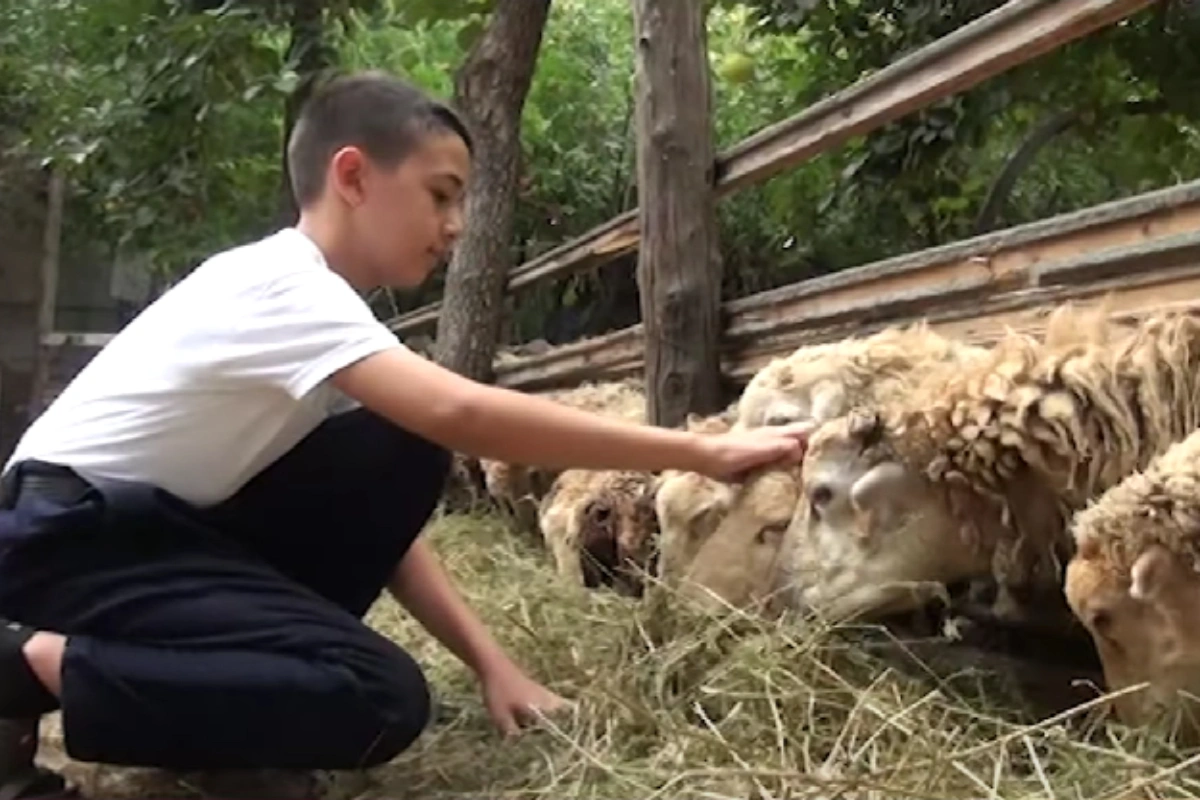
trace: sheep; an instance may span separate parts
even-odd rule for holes
[[[1200,695],[1200,624],[1195,613],[1200,606],[1200,431],[1195,431],[1168,448],[1143,471],[1131,474],[1076,514],[1069,528],[1076,550],[1065,571],[1064,592],[1069,607],[1091,635],[1103,666],[1104,678],[1110,692],[1122,690],[1146,682],[1149,691],[1128,693],[1112,699],[1118,717],[1129,725],[1146,724],[1164,711],[1192,718],[1196,710],[1179,691]],[[1193,744],[1200,739],[1200,725],[1193,720],[1179,732]]]
[[[944,337],[921,323],[906,328],[892,327],[869,336],[802,348],[765,366],[751,380],[733,408],[735,429],[806,421],[818,422],[843,414],[850,408],[901,392],[927,370],[982,358],[987,349]],[[763,551],[760,541],[717,568],[722,552],[734,553],[734,541],[756,542],[765,530],[760,515],[771,517],[784,506],[769,500],[763,492],[780,491],[780,501],[786,501],[800,491],[794,475],[783,475],[738,489],[693,473],[665,473],[657,493],[657,509],[662,530],[658,577],[670,585],[678,582],[726,517],[730,520],[704,560],[689,577],[689,582],[723,597],[750,597],[750,588],[733,589],[735,582],[752,583],[764,575],[763,569],[740,573],[731,564],[753,564],[755,559],[779,552],[777,539],[767,536],[771,544]]]
[[[787,567],[785,539],[801,490],[799,470],[794,467],[761,469],[736,488],[726,488],[724,514],[708,537],[704,539],[684,568],[678,586],[681,597],[723,604],[772,616],[795,606],[794,600],[787,592]]]
[[[736,428],[750,428],[809,420],[824,421],[843,415],[854,406],[876,402],[897,392],[930,367],[978,359],[987,352],[985,348],[941,335],[923,322],[904,327],[892,326],[870,335],[800,348],[784,358],[775,359],[752,377],[739,399]]]
[[[656,576],[666,584],[672,584],[696,555],[705,540],[716,529],[731,503],[732,493],[728,484],[698,473],[678,470],[666,470],[656,479],[653,492],[656,516],[660,532]],[[706,417],[690,413],[684,425],[690,431],[702,433],[724,433],[731,429],[736,406],[731,406],[725,413]]]
[[[533,532],[537,529],[538,504],[548,491],[559,471],[541,467],[513,464],[491,459],[480,459],[480,465],[487,494],[512,517],[520,529]],[[599,384],[586,383],[568,390],[547,393],[546,397],[569,406],[641,424],[646,422],[646,403],[643,389],[637,382],[629,380]]]
[[[796,510],[792,569],[802,603],[840,618],[912,610],[941,585],[976,578],[994,578],[1000,590],[994,614],[1020,622],[1035,603],[1052,603],[1039,614],[1067,613],[1061,595],[1061,569],[1072,549],[1065,527],[1074,511],[1155,456],[1200,422],[1200,322],[1177,314],[1155,316],[1131,332],[1105,320],[1105,306],[1087,313],[1068,305],[1051,315],[1044,339],[1009,331],[986,358],[965,370],[960,366],[932,372],[910,393],[826,424],[812,436],[802,469],[806,497]]]
[[[539,527],[559,573],[590,588],[610,584],[623,594],[638,596],[642,593],[641,573],[655,574],[659,568],[660,515],[656,506],[664,479],[669,482],[676,473],[670,471],[657,475],[647,472],[575,469],[564,471],[556,477],[539,505]],[[689,413],[684,427],[694,432],[713,433],[728,431],[732,424],[732,408],[707,417]],[[678,472],[685,484],[692,477],[707,481],[703,476]],[[692,498],[684,492],[685,503]]]
[[[658,527],[653,504],[653,476],[649,473],[632,471],[572,469],[560,473],[539,505],[539,524],[557,573],[572,583],[590,588],[611,585],[618,593],[636,597],[642,594],[641,573],[652,573]]]

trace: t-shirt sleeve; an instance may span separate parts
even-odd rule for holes
[[[225,378],[235,383],[251,382],[283,388],[293,397],[300,398],[340,369],[377,352],[403,346],[395,334],[376,318],[361,297],[337,274],[321,269],[304,269],[290,272],[271,281],[249,296],[243,309],[230,315],[226,357],[218,360]]]

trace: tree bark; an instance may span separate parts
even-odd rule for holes
[[[34,365],[27,408],[27,420],[31,424],[47,404],[51,356],[44,338],[54,331],[58,293],[63,220],[66,186],[66,177],[61,167],[55,164],[48,177],[47,212],[43,237],[43,256],[39,273],[39,300],[34,331]]]
[[[516,261],[512,246],[515,202],[518,190],[521,117],[535,67],[551,0],[497,0],[487,25],[455,78],[455,101],[471,131],[475,146],[472,181],[466,200],[467,223],[447,270],[441,313],[438,321],[436,350],[438,363],[475,380],[490,381],[498,342],[507,276]]]
[[[722,263],[718,245],[713,183],[714,159],[711,118],[711,95],[703,4],[678,0],[632,0],[635,28],[638,205],[641,240],[637,271],[645,341],[645,376],[649,421],[660,426],[680,426],[689,412],[716,413],[723,405],[719,357]]]

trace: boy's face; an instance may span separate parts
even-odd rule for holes
[[[463,227],[465,198],[470,169],[470,155],[463,140],[457,135],[438,131],[427,134],[418,146],[399,164],[389,168],[373,163],[362,154],[357,178],[351,214],[356,247],[373,284],[400,288],[419,285],[447,258]]]

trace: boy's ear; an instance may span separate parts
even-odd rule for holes
[[[331,159],[327,176],[327,180],[333,190],[348,203],[352,205],[360,205],[364,198],[366,174],[368,165],[364,153],[356,146],[344,146],[336,151]]]

